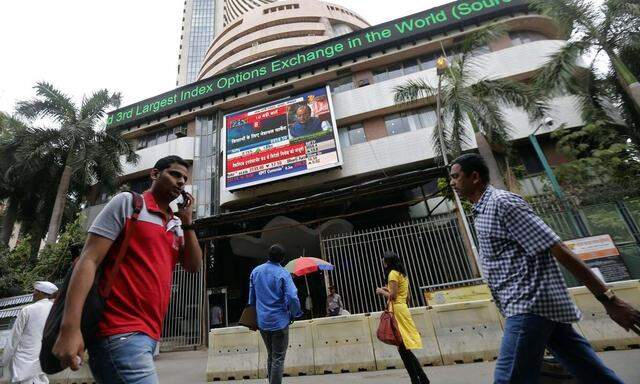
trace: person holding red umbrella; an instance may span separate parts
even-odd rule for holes
[[[267,362],[267,373],[270,384],[280,384],[282,380],[285,358],[288,345],[289,325],[294,319],[302,316],[297,290],[290,274],[281,264],[284,260],[285,254],[284,246],[275,244],[270,247],[267,262],[255,268],[250,275],[249,290],[249,306],[255,306],[256,310],[258,327],[266,347],[268,355]]]
[[[304,276],[307,293],[305,307],[310,313],[313,319],[313,304],[311,298],[311,294],[307,277],[308,274],[320,271],[334,270],[334,266],[324,260],[313,257],[306,257],[302,256],[292,260],[285,265],[285,269],[295,276]],[[303,254],[304,256],[304,249]]]

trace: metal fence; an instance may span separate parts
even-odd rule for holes
[[[169,308],[165,317],[160,345],[160,350],[164,352],[177,350],[192,349],[202,345],[204,341],[203,327],[206,311],[203,300],[204,293],[202,268],[197,273],[189,273],[177,263],[173,273],[173,280]]]
[[[424,302],[418,287],[471,279],[475,277],[466,254],[457,224],[455,215],[449,214],[444,216],[426,218],[347,234],[332,235],[321,239],[323,258],[335,266],[335,270],[328,273],[330,280],[336,285],[343,299],[346,309],[352,313],[364,313],[381,310],[384,306],[383,300],[375,294],[376,287],[384,286],[383,268],[381,258],[385,251],[392,250],[398,253],[406,268],[410,283],[410,297],[412,307]]]

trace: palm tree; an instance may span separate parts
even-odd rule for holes
[[[59,129],[31,129],[28,137],[20,146],[16,153],[16,163],[11,170],[21,169],[30,172],[48,165],[42,163],[50,156],[55,155],[60,157],[62,167],[47,233],[46,244],[55,243],[60,229],[67,199],[83,199],[81,195],[68,193],[73,182],[86,186],[98,183],[114,190],[117,177],[122,171],[119,155],[125,155],[126,162],[137,162],[137,155],[129,143],[118,136],[97,128],[102,122],[107,108],[120,106],[121,97],[120,93],[111,93],[105,89],[96,91],[89,97],[83,97],[80,107],[74,104],[70,97],[61,92],[49,83],[41,82],[35,86],[36,98],[18,103],[17,112],[28,119],[47,118],[59,124]]]
[[[443,152],[457,156],[469,142],[470,128],[474,132],[480,153],[487,162],[492,182],[499,188],[506,188],[491,147],[507,148],[511,126],[505,119],[502,107],[511,106],[524,108],[533,119],[542,115],[545,109],[544,104],[533,89],[525,84],[507,79],[489,79],[479,78],[476,71],[482,62],[482,58],[474,54],[477,49],[504,35],[505,30],[493,24],[467,36],[461,44],[460,54],[453,57],[449,67],[442,75],[442,89],[441,93],[443,116],[442,128],[445,148],[441,148],[438,129],[434,129],[432,141],[437,153],[442,156]],[[397,103],[411,103],[423,98],[434,98],[438,90],[422,79],[410,80],[394,89],[394,98]]]
[[[4,113],[0,113],[0,197],[3,201],[4,207],[4,213],[2,219],[2,229],[0,232],[0,243],[4,245],[8,245],[18,214],[20,205],[20,198],[25,195],[15,191],[23,184],[13,182],[7,173],[10,166],[15,163],[15,153],[18,146],[19,139],[27,130],[27,126],[21,121],[14,117]]]
[[[556,19],[561,26],[566,26],[566,33],[570,40],[564,47],[551,57],[549,63],[543,68],[537,82],[546,89],[570,84],[579,68],[579,59],[583,57],[585,53],[592,52],[596,53],[590,66],[591,70],[599,53],[604,52],[609,59],[617,81],[629,98],[636,111],[640,112],[640,84],[637,78],[629,68],[629,63],[625,63],[620,55],[625,46],[634,45],[637,49],[640,45],[638,39],[640,31],[640,4],[625,0],[606,0],[599,9],[592,1],[582,0],[533,0],[531,6]]]

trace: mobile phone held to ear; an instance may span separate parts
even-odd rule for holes
[[[189,199],[188,194],[183,190],[181,193],[182,201],[177,204],[178,208],[178,209],[182,209],[186,206]]]

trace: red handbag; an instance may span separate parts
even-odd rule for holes
[[[393,313],[393,305],[389,302],[388,306],[382,314],[380,318],[380,322],[376,334],[378,339],[382,342],[390,345],[399,346],[403,344],[402,337],[400,333],[399,328],[397,322]]]

